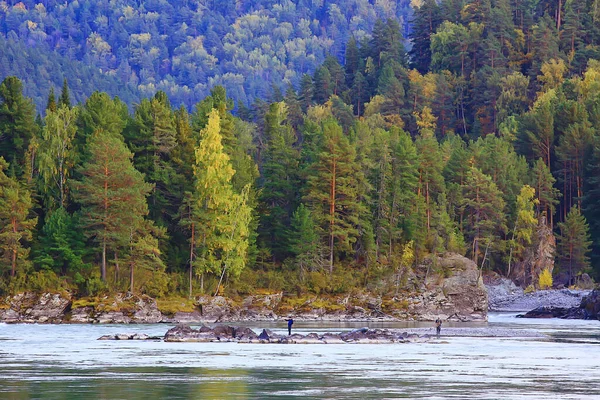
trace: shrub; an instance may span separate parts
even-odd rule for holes
[[[531,284],[526,288],[525,287],[524,293],[527,294],[531,293],[535,291],[535,287]]]
[[[540,274],[538,278],[538,287],[541,289],[547,289],[551,287],[552,287],[553,281],[552,275],[550,271],[548,269],[544,269]]]

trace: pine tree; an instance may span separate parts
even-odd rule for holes
[[[359,235],[358,227],[360,217],[363,213],[364,205],[360,203],[359,198],[361,192],[359,188],[365,178],[356,163],[356,151],[335,120],[329,119],[322,122],[322,133],[323,137],[318,159],[311,167],[311,172],[308,178],[308,187],[305,199],[314,214],[315,221],[319,227],[324,241],[328,244],[329,256],[329,272],[333,272],[335,255],[353,254],[352,247],[357,240]]]
[[[68,108],[72,107],[71,106],[69,91],[67,80],[65,77],[63,80],[63,84],[61,93],[59,97],[59,106],[64,106]]]
[[[83,258],[85,254],[85,242],[83,233],[78,227],[75,219],[63,208],[59,208],[47,215],[43,226],[38,237],[34,252],[34,263],[41,268],[52,270],[56,273],[64,276],[70,273],[82,272],[85,265]]]
[[[291,225],[289,233],[289,245],[290,251],[295,257],[296,264],[302,271],[311,270],[316,270],[320,265],[322,261],[320,253],[320,246],[318,233],[310,211],[304,204],[301,204],[294,212],[292,216]]]
[[[316,70],[313,78],[314,84],[313,99],[316,104],[322,104],[326,102],[333,93],[333,84],[331,75],[328,69],[324,65]]]
[[[538,218],[544,217],[553,229],[554,223],[554,215],[556,211],[556,207],[559,203],[560,191],[554,187],[556,180],[549,169],[540,157],[535,163],[532,169],[532,184],[536,191],[539,200],[537,204],[538,212]]]
[[[0,266],[3,272],[9,270],[11,278],[16,275],[18,267],[26,264],[29,253],[28,242],[31,241],[33,231],[37,223],[37,218],[31,218],[33,203],[30,192],[15,179],[7,177],[4,172],[7,168],[7,164],[1,156],[0,159]]]
[[[54,112],[58,111],[57,110],[56,96],[54,91],[54,87],[51,87],[50,90],[47,103],[46,110],[47,111]]]
[[[17,177],[21,177],[25,171],[26,158],[26,153],[29,147],[30,142],[37,132],[37,126],[35,122],[35,114],[34,107],[31,101],[23,96],[22,91],[22,82],[17,78],[13,76],[4,79],[0,85],[0,157],[3,157],[10,165],[10,169],[9,174],[13,175]]]
[[[500,192],[497,187],[492,181],[491,177],[482,173],[478,168],[472,167],[468,173],[466,182],[463,188],[464,192],[464,204],[467,215],[466,226],[467,235],[472,244],[471,249],[472,259],[478,264],[480,255],[483,250],[481,246],[482,242],[487,246],[494,248],[502,247],[498,242],[500,234],[506,230],[504,209],[505,205]]]
[[[573,285],[575,276],[579,273],[585,272],[589,266],[589,254],[591,242],[589,239],[589,228],[586,219],[581,213],[579,207],[573,206],[567,215],[564,222],[559,223],[560,234],[558,238],[557,248],[559,256],[559,260],[560,266],[568,271],[568,285]]]
[[[137,229],[142,223],[148,212],[146,198],[152,189],[152,185],[145,182],[142,174],[134,168],[131,160],[133,156],[121,138],[98,129],[89,139],[87,144],[88,160],[79,170],[82,178],[74,184],[74,197],[81,207],[81,216],[82,224],[86,236],[93,239],[100,247],[101,257],[101,279],[106,280],[107,251],[111,250],[115,252],[122,246],[130,242],[131,229]]]
[[[313,104],[314,92],[313,80],[309,74],[304,74],[301,80],[299,93],[298,98],[300,102],[301,108],[303,113],[306,113],[309,107]]]
[[[429,69],[431,62],[431,42],[430,38],[435,32],[442,21],[442,17],[438,3],[434,0],[425,0],[419,7],[415,7],[410,37],[412,41],[413,45],[410,52],[411,62],[411,66],[417,69],[420,73],[425,74]]]
[[[286,233],[289,229],[292,214],[296,207],[299,180],[298,176],[299,152],[292,146],[296,141],[295,133],[287,122],[287,109],[284,103],[273,103],[265,117],[265,134],[267,143],[264,152],[262,178],[262,188],[259,200],[261,209],[259,234],[261,238],[271,250],[276,259],[282,260],[287,252]]]

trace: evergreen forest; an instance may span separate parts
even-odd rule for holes
[[[214,14],[212,1],[146,2],[136,8],[117,2],[0,2],[0,193],[0,295],[23,290],[69,290],[85,297],[113,291],[128,291],[157,297],[255,293],[260,290],[323,295],[363,290],[385,294],[421,288],[418,271],[428,257],[454,251],[471,258],[481,269],[509,277],[531,266],[541,241],[555,239],[554,283],[576,286],[582,274],[600,275],[600,1],[418,0],[406,6],[393,1],[238,1]],[[11,52],[20,48],[27,59],[39,61],[32,73]],[[44,102],[27,96],[27,79],[33,77]],[[302,40],[297,56],[270,57]],[[67,64],[72,75],[50,78],[54,67],[64,73]],[[198,36],[176,35],[183,25]],[[537,285],[536,277],[528,276],[519,283]],[[279,31],[289,25],[287,36]]]

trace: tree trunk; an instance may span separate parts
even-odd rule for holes
[[[335,215],[335,211],[336,189],[336,160],[334,156],[333,161],[333,165],[331,185],[330,192],[331,196],[330,203],[330,259],[329,271],[331,275],[333,270],[334,252],[334,237]]]
[[[135,265],[134,261],[131,261],[130,264],[130,291],[133,295],[134,291],[134,265]]]
[[[189,275],[189,297],[191,300],[192,296],[192,290],[193,268],[193,257],[194,253],[195,233],[195,225],[196,224],[192,223],[191,228],[191,237],[190,254]]]
[[[120,270],[119,265],[118,254],[115,250],[114,256],[115,266],[115,284],[117,284],[119,280]]]
[[[103,239],[102,246],[102,252],[101,271],[101,278],[103,282],[106,282],[106,239]]]

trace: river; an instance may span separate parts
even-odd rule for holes
[[[492,314],[487,324],[476,324],[470,326],[534,330],[547,334],[549,338],[485,338],[443,337],[426,343],[298,345],[217,343],[165,343],[161,341],[97,341],[98,337],[107,334],[138,332],[162,337],[171,325],[0,325],[0,399],[267,399],[340,399],[349,398],[372,399],[408,398],[505,399],[569,399],[600,398],[600,321],[548,320],[515,319],[513,314]],[[396,328],[428,326],[432,324],[388,323],[357,323],[349,324],[298,322],[294,324],[295,332],[338,332],[362,326]],[[284,334],[284,323],[259,324]]]

